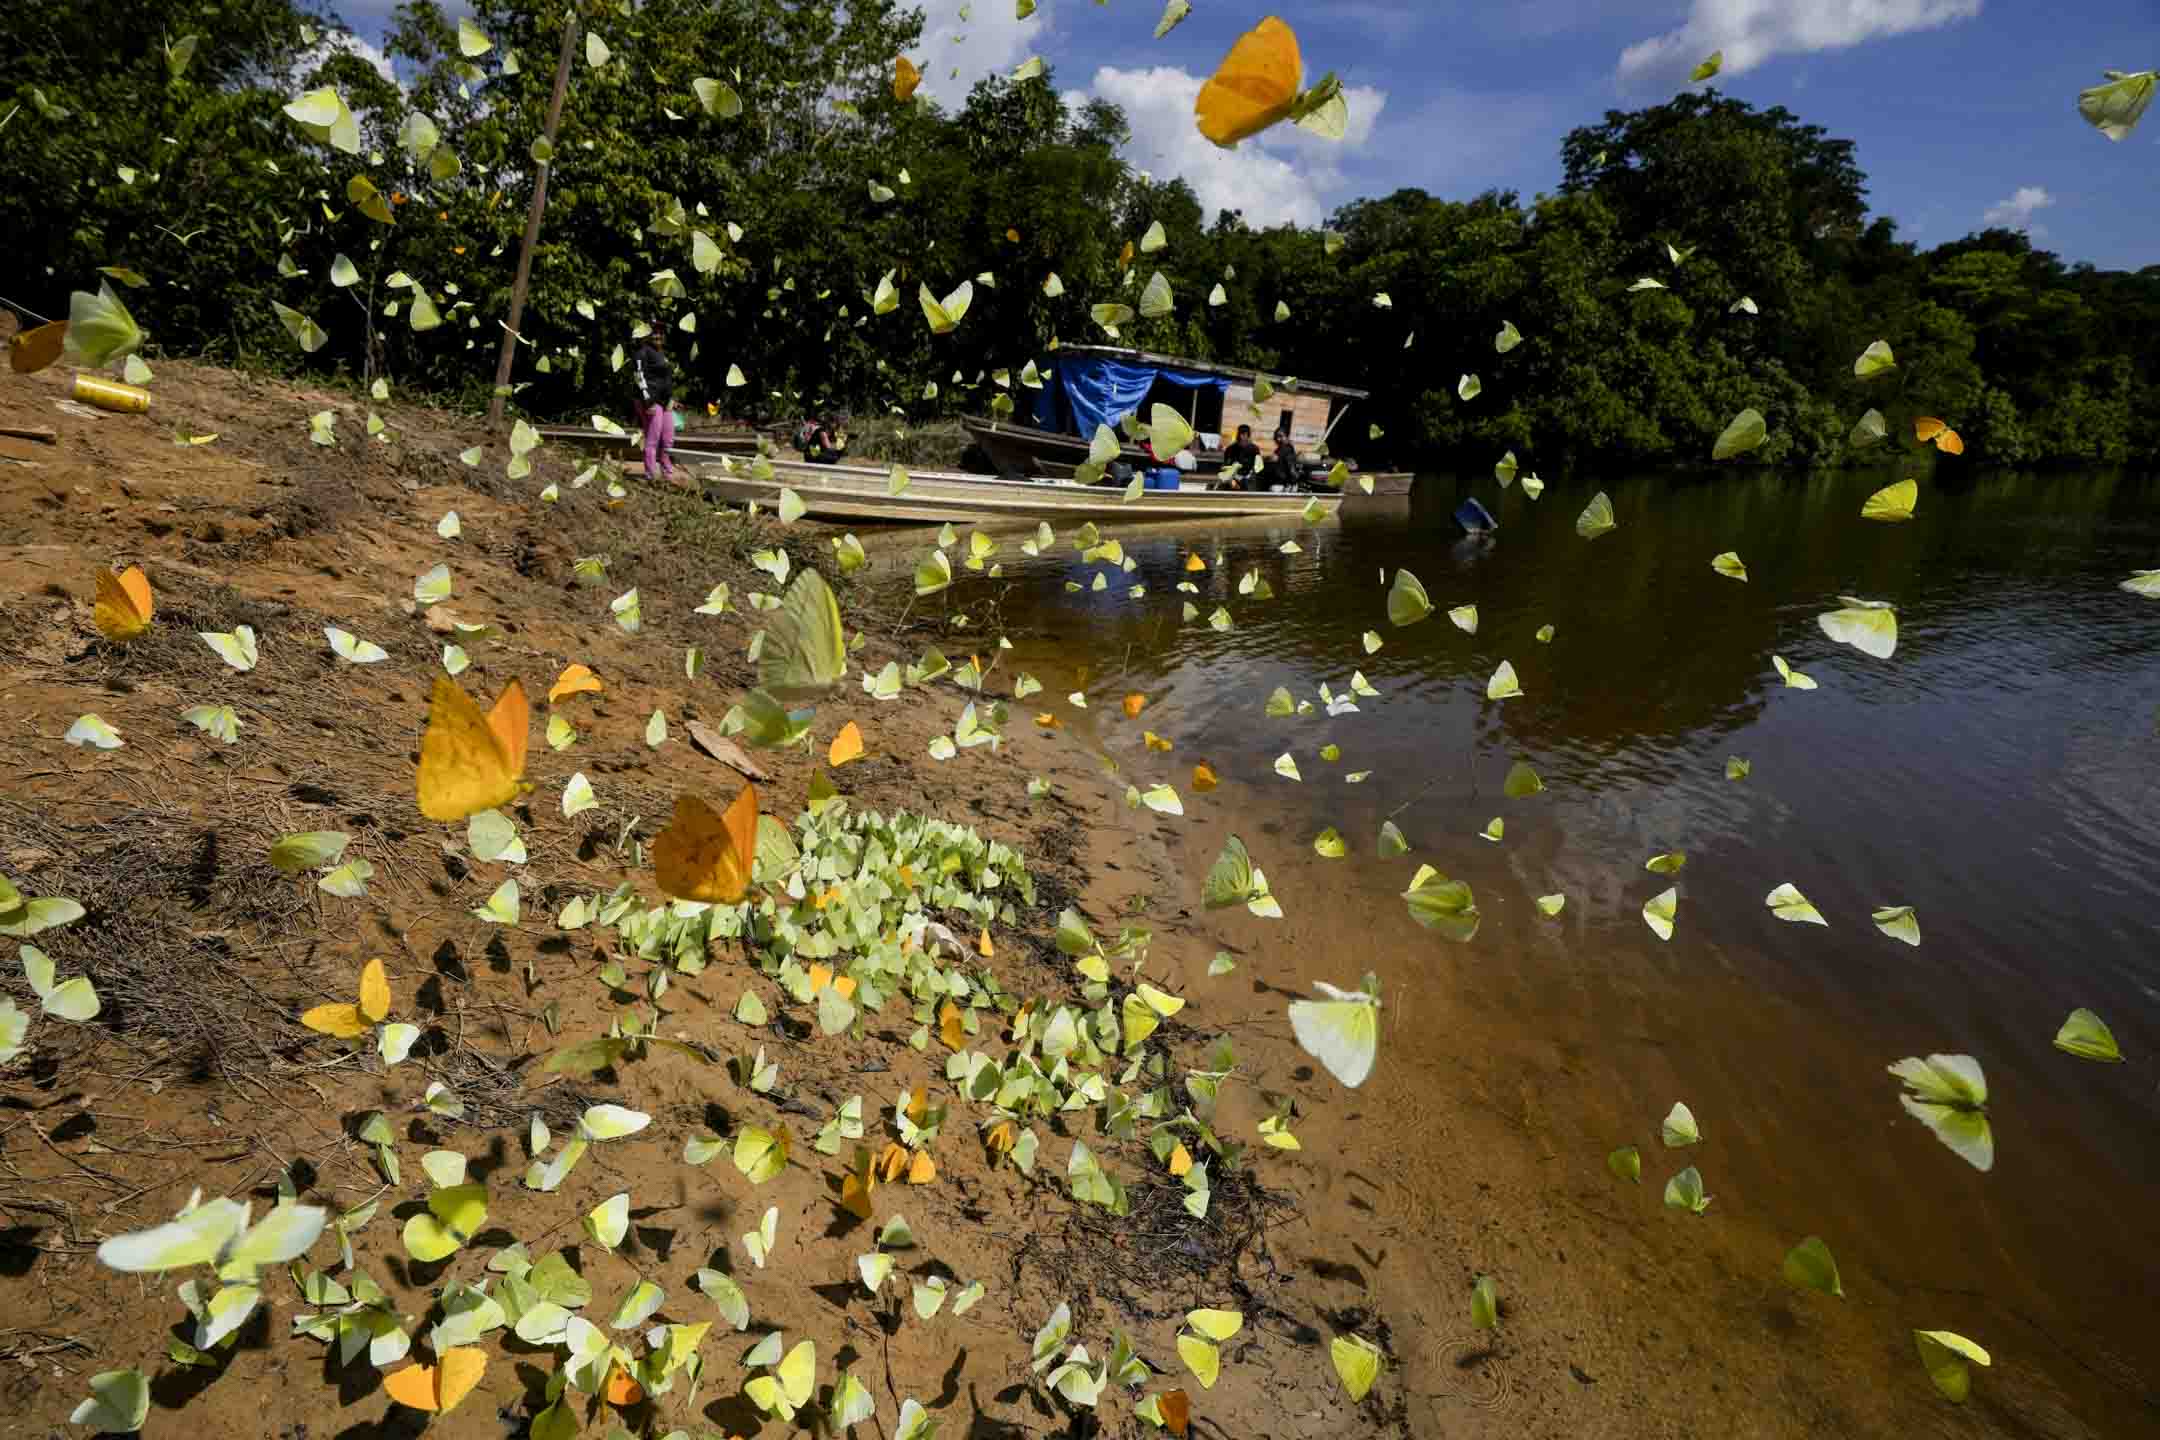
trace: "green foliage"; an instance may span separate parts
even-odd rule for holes
[[[1947,419],[1979,462],[2120,461],[2160,444],[2160,275],[2068,267],[2012,232],[1988,231],[1923,253],[1869,215],[1855,147],[1788,113],[1697,90],[1572,131],[1558,194],[1445,200],[1414,189],[1350,203],[1331,218],[1336,254],[1312,231],[1208,215],[1182,180],[1154,181],[1117,157],[1127,126],[1114,105],[1064,103],[1053,80],[981,82],[954,111],[891,98],[890,61],[920,39],[921,12],[887,0],[824,9],[783,0],[574,0],[574,23],[602,37],[613,58],[594,68],[580,40],[548,174],[548,203],[513,378],[525,413],[567,418],[623,409],[630,387],[610,361],[640,321],[665,325],[684,403],[758,421],[848,411],[864,457],[944,461],[952,445],[924,428],[1009,396],[1024,416],[1036,392],[989,381],[1062,343],[1104,342],[1089,307],[1137,301],[1158,270],[1176,297],[1171,313],[1124,324],[1120,343],[1372,388],[1335,443],[1368,464],[1485,466],[1511,448],[1526,468],[1703,461],[1725,421],[1747,407],[1767,417],[1768,440],[1741,463],[1840,464],[1858,412],[1881,407],[1901,444],[1916,414]],[[150,28],[124,0],[27,0],[0,8],[0,42],[17,60],[0,84],[0,218],[19,262],[11,297],[52,316],[106,264],[133,267],[153,283],[126,296],[157,346],[297,371],[390,377],[403,393],[486,400],[566,14],[557,0],[478,0],[473,17],[495,46],[469,62],[440,0],[403,4],[384,43],[401,85],[323,41],[339,27],[289,0],[171,0]],[[315,142],[282,111],[296,94],[337,87],[362,127],[358,155]],[[919,284],[943,294],[973,279],[974,307],[951,335],[932,336],[912,300]],[[273,299],[314,318],[330,339],[303,356],[270,310]],[[1853,379],[1851,359],[1878,337],[1892,341],[1899,366],[1873,386]],[[692,82],[709,77],[740,95],[740,114],[706,113]],[[414,291],[386,284],[399,271],[421,284],[444,323],[413,330]],[[391,227],[366,217],[347,192],[359,178],[390,199]],[[422,115],[456,168],[399,143]],[[203,37],[181,77],[170,76],[164,44],[186,33]],[[891,271],[901,304],[878,317],[870,296]],[[1504,356],[1491,343],[1503,320],[1524,337]],[[1461,373],[1485,383],[1474,405],[1455,398]],[[359,274],[348,288],[328,282],[341,254]],[[679,298],[654,293],[663,270],[682,282]],[[1151,223],[1168,243],[1136,253]]]

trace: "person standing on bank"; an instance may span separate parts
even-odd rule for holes
[[[673,480],[674,472],[670,453],[674,442],[672,367],[665,353],[664,327],[655,322],[636,354],[633,366],[639,396],[637,417],[643,430],[644,472],[648,480],[656,479],[656,463],[660,476]]]

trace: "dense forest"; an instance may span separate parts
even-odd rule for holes
[[[1104,343],[1090,306],[1134,302],[1157,270],[1173,287],[1174,312],[1124,325],[1118,342],[1372,388],[1352,446],[1370,464],[1488,463],[1504,447],[1531,465],[1696,463],[1742,406],[1769,417],[1765,463],[1840,463],[1860,412],[1942,416],[1963,433],[1971,463],[2110,462],[2147,458],[2160,440],[2160,265],[2131,274],[2068,265],[2002,229],[1921,251],[1873,215],[1855,147],[1790,114],[1705,90],[1575,129],[1557,194],[1443,199],[1412,189],[1343,206],[1325,230],[1255,229],[1234,212],[1208,217],[1182,181],[1150,179],[1117,157],[1125,120],[1112,105],[1065,105],[1051,75],[980,82],[957,113],[893,96],[893,60],[920,40],[921,13],[881,0],[825,9],[783,0],[577,0],[573,63],[514,377],[517,408],[547,418],[622,408],[617,354],[641,319],[668,324],[692,401],[761,423],[828,408],[922,420],[983,409],[1054,341]],[[403,5],[384,47],[403,85],[329,43],[337,24],[288,0],[170,0],[153,32],[135,0],[18,0],[0,9],[0,225],[9,238],[5,299],[49,316],[115,266],[148,280],[124,296],[161,350],[280,370],[349,375],[479,405],[490,388],[564,24],[561,0],[479,0],[467,35],[431,0]],[[285,107],[321,86],[335,87],[358,122],[351,149],[314,138]],[[974,306],[955,333],[932,336],[915,298],[921,283],[941,297],[970,279]],[[1856,380],[1852,361],[1878,338],[1898,357],[1887,378]],[[328,341],[304,354],[271,302],[317,321]],[[874,314],[873,291],[890,272],[900,303]],[[1165,246],[1127,249],[1159,222]],[[1458,399],[1463,374],[1478,375],[1483,393]],[[1503,322],[1525,342],[1496,354]]]

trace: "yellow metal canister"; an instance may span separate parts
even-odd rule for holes
[[[149,409],[151,401],[150,393],[141,387],[100,379],[91,375],[78,373],[75,379],[73,393],[75,399],[111,411],[126,413],[143,413]]]

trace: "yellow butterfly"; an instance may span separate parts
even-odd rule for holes
[[[895,99],[904,103],[912,98],[923,77],[919,68],[903,54],[896,58],[892,89]]]
[[[1197,96],[1195,110],[1199,130],[1217,146],[1232,146],[1289,117],[1297,101],[1302,81],[1302,62],[1297,36],[1287,23],[1271,15],[1239,38]]]
[[[530,728],[529,706],[520,682],[513,680],[486,715],[450,677],[436,676],[428,726],[423,736],[417,778],[418,806],[425,817],[442,821],[458,820],[503,805],[521,792]]]
[[[140,568],[132,566],[116,575],[103,567],[97,572],[94,620],[97,627],[109,640],[124,641],[143,633],[150,626],[155,610],[154,600],[146,576]]]
[[[746,784],[723,816],[699,797],[686,793],[678,796],[672,823],[654,840],[653,855],[660,889],[674,898],[729,904],[742,898],[749,886],[758,824],[758,799],[754,786]]]
[[[311,1008],[302,1015],[301,1023],[309,1029],[343,1039],[355,1039],[366,1034],[370,1027],[386,1018],[392,1003],[392,995],[382,961],[372,958],[361,969],[357,1003],[332,1003]]]
[[[384,1390],[399,1404],[418,1410],[447,1413],[464,1400],[479,1383],[487,1368],[487,1353],[478,1347],[467,1346],[445,1349],[435,1367],[413,1365],[384,1377]]]

